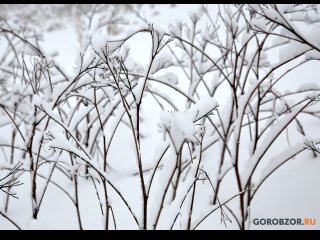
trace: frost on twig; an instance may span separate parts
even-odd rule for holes
[[[315,153],[320,154],[320,148],[316,145],[320,143],[317,143],[316,141],[309,138],[309,140],[308,138],[305,142],[306,149],[312,151],[315,155]]]
[[[7,168],[3,166],[1,166],[2,170],[1,168],[2,173],[0,176],[0,191],[11,196],[11,197],[18,198],[17,193],[13,191],[7,190],[21,185],[23,184],[23,183],[19,181],[18,176],[17,178],[17,173],[21,171],[22,169],[22,163],[18,163],[11,168]]]
[[[165,136],[167,132],[172,142],[177,153],[179,152],[182,146],[185,141],[196,141],[195,136],[197,131],[195,127],[195,123],[202,118],[210,114],[214,110],[218,107],[217,103],[213,98],[209,97],[205,97],[200,99],[197,103],[185,112],[177,112],[173,113],[167,112],[160,112],[160,119],[161,123],[159,125]]]

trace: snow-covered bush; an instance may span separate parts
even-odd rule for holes
[[[68,209],[78,229],[85,229],[90,218],[95,224],[94,228],[112,229],[123,228],[150,229],[196,229],[214,213],[219,213],[220,219],[226,226],[234,221],[239,229],[250,228],[250,208],[255,195],[264,183],[278,168],[305,150],[319,151],[320,139],[307,140],[305,117],[319,122],[319,85],[308,85],[301,83],[302,87],[285,92],[278,89],[278,84],[290,73],[306,63],[319,60],[320,49],[317,5],[223,5],[215,7],[216,17],[212,18],[212,6],[204,6],[190,14],[185,23],[176,22],[163,29],[144,17],[140,6],[129,6],[125,11],[118,7],[107,5],[89,5],[76,8],[79,12],[76,33],[79,41],[77,59],[66,66],[59,63],[56,52],[50,52],[44,43],[41,30],[23,26],[21,22],[4,18],[0,23],[0,131],[5,133],[0,140],[1,153],[0,164],[6,172],[0,179],[0,190],[5,191],[0,214],[18,228],[34,228],[33,224],[19,223],[10,217],[10,209],[23,205],[26,220],[30,216],[41,224],[42,213],[58,207],[56,201],[71,204],[74,210]],[[143,36],[147,60],[141,63],[132,52],[137,36]],[[312,35],[300,31],[300,22],[307,23]],[[289,133],[300,134],[302,139],[289,140]],[[22,203],[11,197],[23,197],[29,200]],[[233,182],[227,186],[222,183],[231,176]],[[275,148],[280,141],[282,148]],[[276,51],[280,57],[274,57]]]

